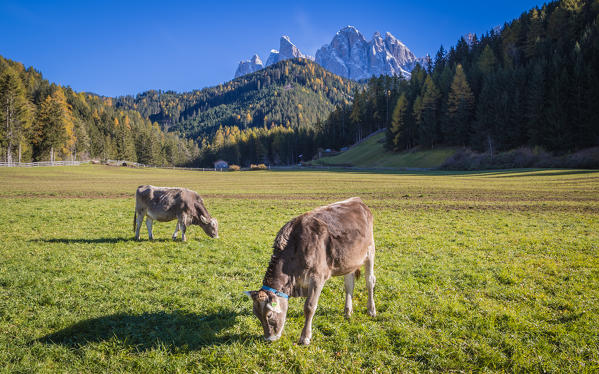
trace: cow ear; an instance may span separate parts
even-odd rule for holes
[[[211,221],[209,220],[205,217],[202,215],[200,215],[200,219],[202,223],[207,224]]]
[[[244,291],[243,293],[249,297],[249,298],[254,299],[256,294],[257,294],[257,291]]]

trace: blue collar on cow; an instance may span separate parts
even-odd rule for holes
[[[274,293],[275,295],[288,299],[289,297],[288,295],[273,288],[264,285],[260,288],[263,290],[270,291]]]

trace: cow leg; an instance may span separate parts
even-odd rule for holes
[[[182,241],[185,242],[186,242],[186,227],[185,223],[181,222],[180,225],[180,227],[182,235]]]
[[[152,225],[153,221],[148,215],[146,218],[146,224],[148,232],[149,238],[149,240],[153,240]]]
[[[373,242],[369,247],[368,254],[365,263],[365,274],[366,282],[368,293],[368,302],[367,306],[368,314],[373,317],[376,317],[376,312],[374,300],[374,289],[376,281],[376,278],[374,274],[374,268],[375,246]]]
[[[135,239],[138,240],[140,239],[140,231],[143,220],[145,215],[145,211],[138,211],[136,215],[136,224]]]
[[[177,221],[176,227],[174,232],[171,239],[176,240],[178,231],[179,231],[179,221]]]
[[[311,340],[312,332],[312,320],[314,315],[317,308],[319,297],[323,287],[324,281],[317,282],[319,283],[314,282],[311,284],[306,301],[304,305],[305,324],[302,331],[298,344],[303,345],[309,345]]]
[[[345,316],[348,320],[353,313],[352,298],[355,281],[355,272],[348,273],[344,277],[344,284],[346,300],[345,301]]]

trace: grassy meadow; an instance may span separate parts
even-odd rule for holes
[[[388,151],[384,148],[385,138],[385,132],[374,135],[352,148],[337,155],[328,157],[323,157],[309,163],[318,166],[348,166],[368,168],[436,168],[442,165],[444,161],[455,153],[455,149],[450,147],[446,147],[433,150],[426,150],[403,152],[398,153]]]
[[[513,372],[599,372],[599,170],[523,170],[458,173],[442,172],[370,173],[323,171],[200,172],[91,166],[20,169],[0,168],[0,373],[57,372],[387,372],[454,371]],[[273,344],[261,340],[262,330],[243,291],[259,288],[271,253],[271,245],[277,231],[289,219],[312,208],[353,196],[361,196],[375,216],[377,318],[366,315],[367,295],[363,278],[356,283],[353,315],[350,321],[344,320],[343,278],[333,278],[325,285],[313,323],[313,342],[309,347],[296,346],[303,324],[303,299],[291,299],[287,323],[282,338]],[[189,228],[187,243],[170,240],[176,222],[154,224],[155,241],[150,242],[142,225],[142,241],[134,241],[132,228],[135,188],[141,184],[188,187],[201,193],[211,214],[219,220],[220,239],[209,239],[198,226]]]

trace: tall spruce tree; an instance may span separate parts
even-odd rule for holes
[[[408,114],[409,114],[408,101],[404,92],[398,99],[393,111],[389,137],[392,141],[391,148],[395,151],[408,148],[412,145],[412,141],[410,132],[410,120]]]
[[[25,91],[20,78],[14,70],[9,67],[7,67],[0,77],[0,118],[1,124],[0,129],[0,139],[6,148],[6,161],[9,163],[13,162],[13,152],[18,151],[18,161],[21,162],[21,148],[24,141],[25,135],[30,126],[32,118],[30,105],[25,96]]]
[[[451,145],[464,145],[468,144],[470,131],[470,125],[473,115],[474,97],[466,78],[462,65],[458,63],[449,94],[447,106],[447,114],[443,122],[443,135],[445,143]]]
[[[440,138],[439,129],[439,107],[441,95],[439,90],[433,81],[430,75],[427,75],[423,89],[421,118],[419,132],[420,144],[432,148],[436,145]]]

